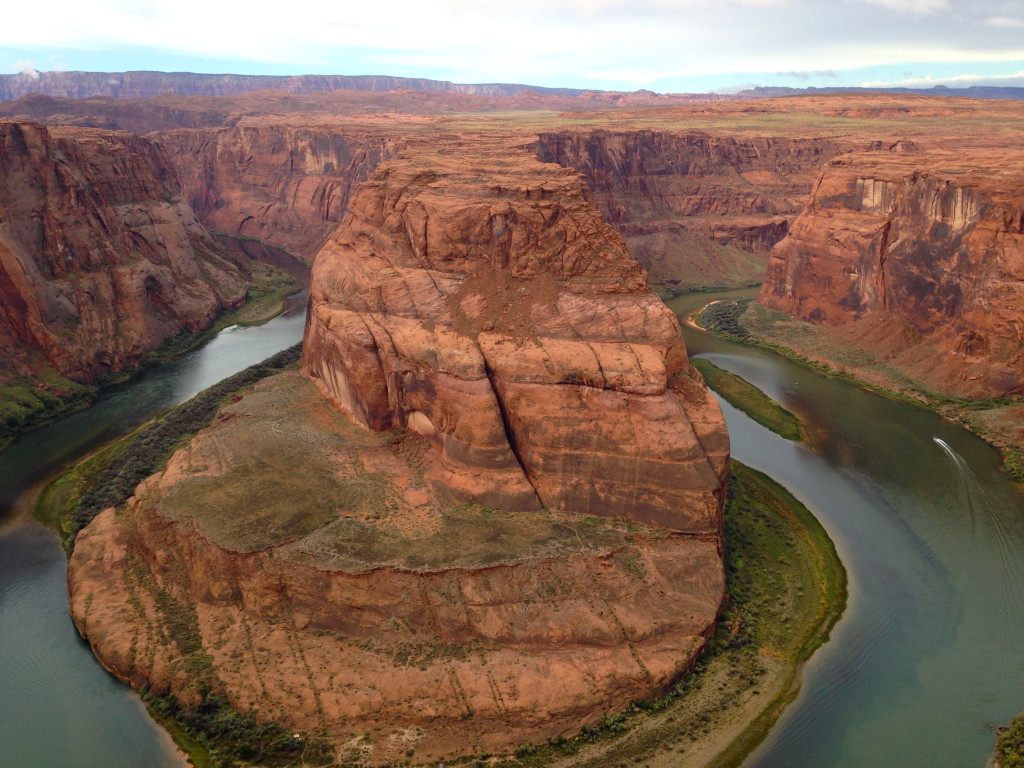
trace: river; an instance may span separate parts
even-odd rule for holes
[[[807,447],[786,442],[724,404],[736,458],[773,476],[807,504],[833,537],[850,577],[850,603],[831,640],[807,664],[802,693],[744,766],[800,768],[960,768],[984,765],[994,743],[991,725],[1005,723],[1024,705],[1024,502],[1000,471],[998,455],[982,441],[931,414],[818,375],[770,353],[685,330],[690,351],[744,377],[800,416],[812,435]],[[296,342],[302,335],[304,300],[298,300],[286,314],[261,327],[228,329],[202,348],[102,395],[94,407],[23,437],[0,456],[0,768],[178,768],[184,762],[132,692],[103,672],[67,617],[64,558],[55,535],[11,507],[20,494],[86,452],[226,376]],[[675,299],[673,309],[682,314],[716,297],[708,294]]]
[[[685,335],[689,351],[748,380],[800,417],[810,436],[807,446],[783,440],[724,403],[735,458],[772,476],[808,506],[832,537],[850,578],[849,607],[827,643],[806,666],[802,691],[764,742],[744,763],[744,768],[981,768],[993,752],[993,725],[1006,724],[1024,704],[1024,498],[999,470],[999,454],[980,439],[931,413],[816,374],[771,352],[724,341],[687,327]],[[684,296],[669,304],[681,316],[719,296]],[[753,295],[752,290],[721,295]]]
[[[0,768],[180,768],[186,764],[165,732],[151,720],[138,696],[109,675],[96,662],[87,644],[79,637],[68,615],[66,588],[66,560],[56,534],[31,520],[28,510],[16,508],[19,497],[78,458],[228,376],[302,340],[306,305],[306,293],[288,299],[285,312],[262,326],[226,328],[205,345],[159,368],[151,369],[123,385],[107,389],[92,407],[25,435],[0,455]]]

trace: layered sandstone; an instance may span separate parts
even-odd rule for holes
[[[429,471],[431,481],[454,499],[517,508],[544,507],[655,522],[693,535],[720,535],[721,490],[727,473],[725,426],[688,363],[676,318],[648,289],[643,271],[593,206],[580,174],[499,146],[491,155],[478,148],[463,162],[457,145],[448,152],[413,153],[381,166],[362,187],[347,222],[316,257],[304,354],[306,369],[330,399],[368,429],[411,428],[433,441],[437,457]]]
[[[722,414],[687,361],[676,318],[647,289],[644,274],[594,208],[580,175],[502,144],[415,149],[383,163],[353,198],[349,217],[316,259],[304,353],[307,378],[293,373],[270,378],[230,405],[120,510],[104,512],[78,536],[69,572],[73,617],[106,667],[135,686],[171,691],[187,705],[212,690],[243,712],[328,736],[339,759],[377,765],[407,756],[416,762],[498,750],[573,732],[636,699],[656,693],[691,666],[711,633],[724,587],[720,537],[729,448]]]
[[[743,136],[696,131],[598,130],[541,133],[538,142],[538,158],[583,172],[607,221],[621,233],[639,262],[652,271],[652,279],[689,288],[759,282],[766,263],[765,253],[783,237],[802,206],[821,165],[841,152],[852,148],[849,139]]]
[[[940,391],[978,397],[1024,393],[1024,338],[1019,314],[1024,301],[1024,211],[1018,194],[1024,180],[1020,152],[963,151],[955,155],[937,152],[875,152],[848,155],[833,161],[822,171],[807,208],[773,253],[760,302],[806,320],[835,327],[844,338],[879,353],[903,370]]]
[[[355,187],[371,173],[381,160],[393,154],[405,141],[382,130],[370,131],[342,121],[319,121],[312,117],[298,120],[252,121],[221,129],[168,131],[152,135],[178,172],[185,199],[209,228],[236,236],[253,237],[278,245],[298,257],[311,260],[340,223]]]
[[[0,356],[9,370],[30,373],[47,364],[63,375],[86,381],[135,365],[167,337],[184,330],[194,331],[206,326],[221,309],[244,300],[247,280],[182,200],[176,174],[151,141],[128,134],[69,128],[49,129],[33,123],[0,122]]]

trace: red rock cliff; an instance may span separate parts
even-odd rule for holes
[[[307,121],[257,121],[220,129],[171,131],[153,134],[180,176],[184,197],[208,227],[234,235],[253,237],[276,244],[298,257],[310,260],[340,223],[356,185],[367,177],[383,158],[389,157],[403,140],[388,137],[384,132],[370,133],[340,122],[319,124]]]
[[[33,355],[40,352],[59,373],[84,380],[134,365],[169,336],[185,329],[197,330],[207,325],[221,308],[237,303],[245,297],[246,281],[181,199],[176,174],[152,143],[134,135],[81,129],[48,129],[33,123],[0,122],[0,355],[16,370],[30,371],[39,366]]]
[[[353,197],[352,212],[316,260],[305,348],[307,378],[294,372],[267,379],[232,403],[158,474],[141,484],[123,509],[102,512],[78,537],[69,570],[72,616],[105,667],[137,687],[173,692],[187,707],[211,691],[242,711],[325,737],[341,764],[384,765],[407,756],[417,763],[498,751],[572,732],[657,691],[691,668],[711,633],[724,588],[720,538],[729,444],[721,412],[689,365],[675,318],[646,287],[644,273],[593,207],[581,176],[506,146],[449,146],[402,155],[383,163]]]
[[[1024,333],[1020,320],[1024,299],[1024,210],[1018,193],[1024,184],[1020,153],[973,151],[953,155],[942,153],[858,153],[835,159],[823,170],[807,207],[774,251],[759,301],[791,315],[844,329],[851,339],[884,353],[893,363],[940,390],[973,396],[996,396],[1024,392]]]
[[[418,152],[383,164],[360,189],[345,224],[316,257],[304,351],[306,369],[329,398],[361,424],[374,430],[405,426],[431,439],[436,457],[429,478],[453,498],[508,508],[544,507],[643,520],[698,535],[719,537],[728,448],[723,418],[688,361],[675,316],[647,288],[645,274],[593,206],[580,174],[501,147],[492,154],[475,149],[462,161],[458,146],[444,153]]]
[[[621,233],[637,259],[652,271],[652,279],[666,280],[688,286],[759,282],[764,268],[764,256],[744,255],[742,251],[761,254],[780,240],[803,205],[821,163],[850,148],[847,143],[831,139],[804,139],[716,135],[700,132],[579,130],[540,134],[537,157],[583,172],[607,221]],[[721,249],[722,244],[736,246],[728,251]]]

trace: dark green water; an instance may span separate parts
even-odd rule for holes
[[[201,348],[102,395],[93,407],[24,436],[0,455],[0,768],[168,768],[186,765],[166,734],[152,722],[138,697],[99,666],[69,619],[65,583],[66,561],[56,535],[12,507],[22,493],[67,464],[226,377],[302,340],[306,295],[291,298],[287,312],[262,326],[227,329]]]
[[[771,353],[728,342],[686,328],[689,351],[747,379],[796,414],[810,427],[810,444],[802,447],[780,439],[724,403],[735,457],[782,482],[815,513],[835,542],[850,576],[850,603],[829,644],[816,654],[806,668],[802,692],[766,740],[746,761],[745,768],[961,768],[984,765],[994,747],[993,725],[1004,724],[1024,708],[1024,499],[999,470],[999,455],[981,440],[932,414],[815,374]],[[686,296],[670,304],[681,315],[718,296]]]
[[[777,437],[725,405],[735,457],[779,479],[813,510],[833,537],[850,574],[851,602],[832,639],[808,664],[801,694],[746,766],[801,768],[959,768],[984,765],[994,743],[990,726],[1003,723],[1024,707],[1024,516],[1022,498],[998,470],[998,456],[983,442],[932,415],[816,375],[772,354],[687,331],[689,349],[756,384],[811,425],[811,446],[796,446]],[[55,535],[11,510],[12,502],[27,488],[94,447],[240,369],[294,343],[302,334],[304,303],[300,300],[290,313],[261,327],[225,331],[206,347],[106,394],[94,407],[27,436],[0,455],[0,549],[0,768],[159,768],[183,765],[166,736],[149,720],[137,697],[100,669],[67,617],[64,559]],[[715,297],[706,295],[676,300],[673,308],[682,313]]]

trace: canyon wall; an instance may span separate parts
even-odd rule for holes
[[[954,154],[935,152],[881,152],[848,154],[827,164],[816,184],[809,205],[774,251],[759,301],[766,305],[809,321],[835,327],[848,340],[882,353],[885,358],[939,391],[977,397],[1024,393],[1024,332],[1019,315],[1024,303],[1024,209],[1018,192],[1024,184],[1020,152],[967,150]]]
[[[506,144],[420,143],[381,163],[352,199],[351,211],[316,259],[304,348],[304,373],[279,374],[238,397],[158,474],[141,484],[123,509],[103,512],[78,537],[69,570],[72,616],[106,668],[139,688],[171,692],[188,708],[213,691],[238,710],[300,731],[324,734],[339,761],[381,766],[406,757],[420,763],[497,751],[570,733],[663,688],[691,668],[712,633],[723,593],[722,516],[728,472],[728,439],[721,411],[688,361],[675,316],[647,289],[645,274],[596,210],[580,176]]]
[[[240,303],[246,295],[247,279],[198,221],[182,197],[175,172],[152,142],[129,134],[70,128],[49,129],[34,123],[0,122],[0,351],[7,373],[35,373],[48,366],[63,375],[87,382],[137,364],[167,337],[184,330],[196,331],[207,325],[220,309]]]
[[[39,94],[56,97],[77,98],[100,96],[123,98],[143,98],[166,94],[209,96],[233,95],[253,91],[271,89],[297,94],[342,90],[363,90],[388,91],[400,88],[490,96],[511,96],[527,90],[554,95],[573,96],[584,92],[578,89],[552,88],[514,84],[457,84],[447,81],[387,76],[306,75],[292,76],[274,76],[143,71],[135,71],[108,73],[102,72],[51,71],[46,72],[31,71],[12,75],[0,75],[0,101],[14,100],[28,94]]]
[[[599,209],[624,238],[639,262],[650,270],[653,282],[669,282],[684,288],[760,282],[766,262],[766,252],[787,233],[789,225],[801,209],[821,164],[850,147],[848,140],[776,138],[757,136],[718,135],[692,131],[653,131],[568,130],[539,135],[538,158],[576,169],[585,175]]]
[[[236,236],[257,238],[278,245],[297,257],[310,260],[340,223],[355,187],[370,174],[380,161],[394,153],[406,141],[402,138],[330,121],[319,123],[300,119],[295,121],[252,121],[221,129],[164,131],[150,135],[177,170],[185,199],[208,228]]]

